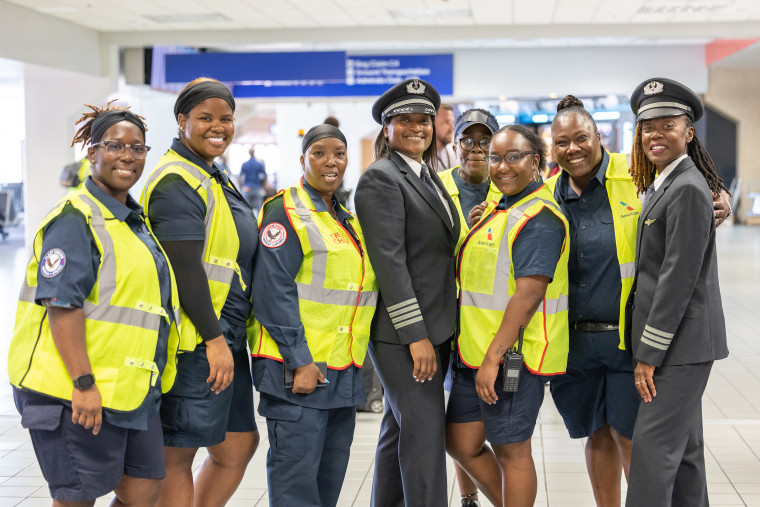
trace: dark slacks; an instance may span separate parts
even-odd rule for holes
[[[356,410],[354,406],[329,409],[320,409],[305,407],[262,394],[259,406],[259,413],[266,417],[270,448],[266,460],[270,507],[333,507],[337,504],[348,464],[355,426]]]
[[[413,362],[408,346],[372,341],[369,350],[376,369],[385,390],[386,409],[382,422],[376,453],[372,500],[372,507],[438,507],[447,505],[447,485],[445,451],[445,410],[443,382],[449,361],[450,340],[435,347],[438,361],[438,370],[431,381],[416,382],[412,376]]]
[[[641,403],[634,428],[630,476],[625,507],[700,507],[709,505],[707,493],[704,457],[704,443],[702,425],[702,406],[701,401],[713,362],[678,366],[664,366],[656,369],[654,379],[657,395],[650,404]]]

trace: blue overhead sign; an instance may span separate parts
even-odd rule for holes
[[[441,55],[389,55],[367,56],[347,56],[344,65],[344,78],[339,82],[318,79],[304,75],[302,79],[282,80],[267,80],[254,83],[236,84],[233,92],[236,97],[263,98],[286,97],[329,97],[352,96],[373,96],[381,94],[394,84],[410,78],[421,78],[433,84],[441,95],[453,95],[453,54]]]
[[[233,83],[268,80],[293,80],[314,79],[332,81],[341,81],[345,79],[346,57],[345,52],[300,52],[278,53],[201,53],[166,55],[166,82],[175,82],[186,83],[202,76],[209,76],[224,82]]]
[[[200,76],[209,76],[224,82],[233,89],[234,96],[243,98],[374,96],[381,94],[394,84],[410,78],[421,78],[433,84],[441,95],[453,95],[453,54],[423,55],[396,55],[350,56],[343,52],[297,52],[293,53],[215,53],[169,54],[165,55],[166,83],[186,83]]]

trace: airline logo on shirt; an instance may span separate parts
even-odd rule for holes
[[[632,211],[635,209],[624,202],[620,201],[620,204],[624,206],[627,210]]]
[[[276,222],[272,222],[263,229],[261,233],[261,243],[268,248],[276,248],[283,245],[287,238],[287,232],[283,225]]]
[[[55,248],[50,250],[45,254],[40,263],[40,271],[43,277],[48,278],[53,278],[62,272],[66,263],[66,257],[64,253],[61,249]]]

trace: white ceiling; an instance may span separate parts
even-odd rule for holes
[[[666,31],[669,24],[717,22],[739,23],[760,20],[760,1],[756,0],[221,0],[214,2],[200,0],[8,0],[25,7],[103,32],[134,31],[172,31],[306,28],[428,26],[506,26],[535,25],[549,27],[567,24],[581,24],[596,25],[659,24]]]

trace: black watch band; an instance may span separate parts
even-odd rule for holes
[[[73,386],[78,389],[83,391],[89,389],[95,385],[95,379],[93,373],[87,373],[80,376],[73,380]]]

